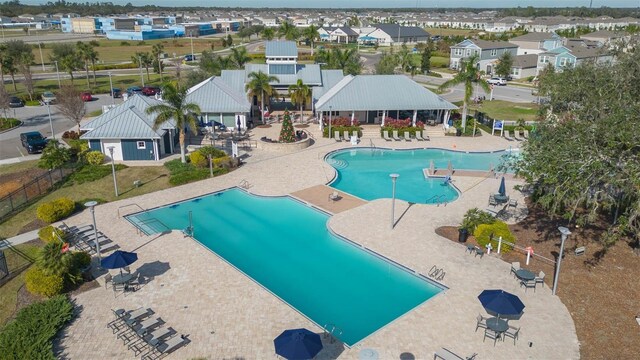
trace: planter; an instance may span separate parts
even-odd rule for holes
[[[309,136],[308,138],[292,143],[269,142],[260,140],[257,143],[258,148],[263,150],[290,153],[298,151],[306,148],[310,146],[312,140]]]

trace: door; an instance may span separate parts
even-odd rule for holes
[[[110,152],[109,148],[113,146],[113,160],[123,160],[123,157],[121,144],[120,140],[117,140],[112,139],[108,140],[102,140],[102,150],[104,154],[110,157]]]

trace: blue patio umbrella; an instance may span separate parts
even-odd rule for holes
[[[483,306],[488,312],[495,313],[498,317],[505,315],[505,316],[521,314],[525,306],[517,296],[502,290],[484,290],[478,297]]]
[[[506,178],[502,177],[499,188],[498,192],[501,196],[505,196],[506,194],[506,190],[505,179]]]
[[[289,329],[291,330],[286,330],[274,339],[274,345],[277,354],[289,360],[296,360],[311,359],[317,355],[323,347],[320,336],[306,329]]]
[[[108,269],[120,269],[133,263],[138,260],[137,254],[135,253],[118,250],[114,252],[101,260],[101,267]]]
[[[363,36],[358,38],[360,39],[358,40],[367,41],[373,41],[377,40],[377,38],[369,36]]]
[[[236,123],[237,127],[237,131],[240,132],[241,130],[241,120],[239,114],[237,117],[237,121]]]

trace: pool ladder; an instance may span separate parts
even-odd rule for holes
[[[434,264],[430,270],[429,269],[428,276],[430,277],[434,279],[434,280],[441,281],[443,280],[446,274],[446,273],[443,268],[439,268],[435,265]]]
[[[338,336],[342,335],[343,331],[338,327],[334,324],[325,324],[323,327],[324,333],[324,337],[326,338],[330,336],[331,336],[330,343],[334,343],[336,337],[336,333]]]
[[[444,203],[445,207],[447,203],[444,199],[446,195],[442,194],[443,195],[435,195],[430,198],[426,201],[427,204],[432,203],[430,204],[435,204],[438,206],[439,206]]]
[[[251,186],[251,185],[246,179],[242,179],[239,184],[240,187],[246,190],[247,188],[248,190]]]

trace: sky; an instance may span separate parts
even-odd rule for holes
[[[109,1],[115,4],[125,4],[129,2],[135,5],[141,5],[152,4],[160,6],[194,6],[217,7],[260,7],[321,8],[360,8],[364,7],[373,8],[404,7],[413,8],[417,6],[433,8],[440,7],[515,7],[519,6],[524,7],[530,6],[539,7],[570,7],[589,6],[590,0],[312,0],[190,0],[90,0],[90,2],[104,2]],[[593,0],[593,7],[607,6],[612,7],[640,7],[640,0]],[[22,4],[36,4],[45,3],[49,0],[22,0]],[[85,2],[85,0],[70,0],[70,2]]]

